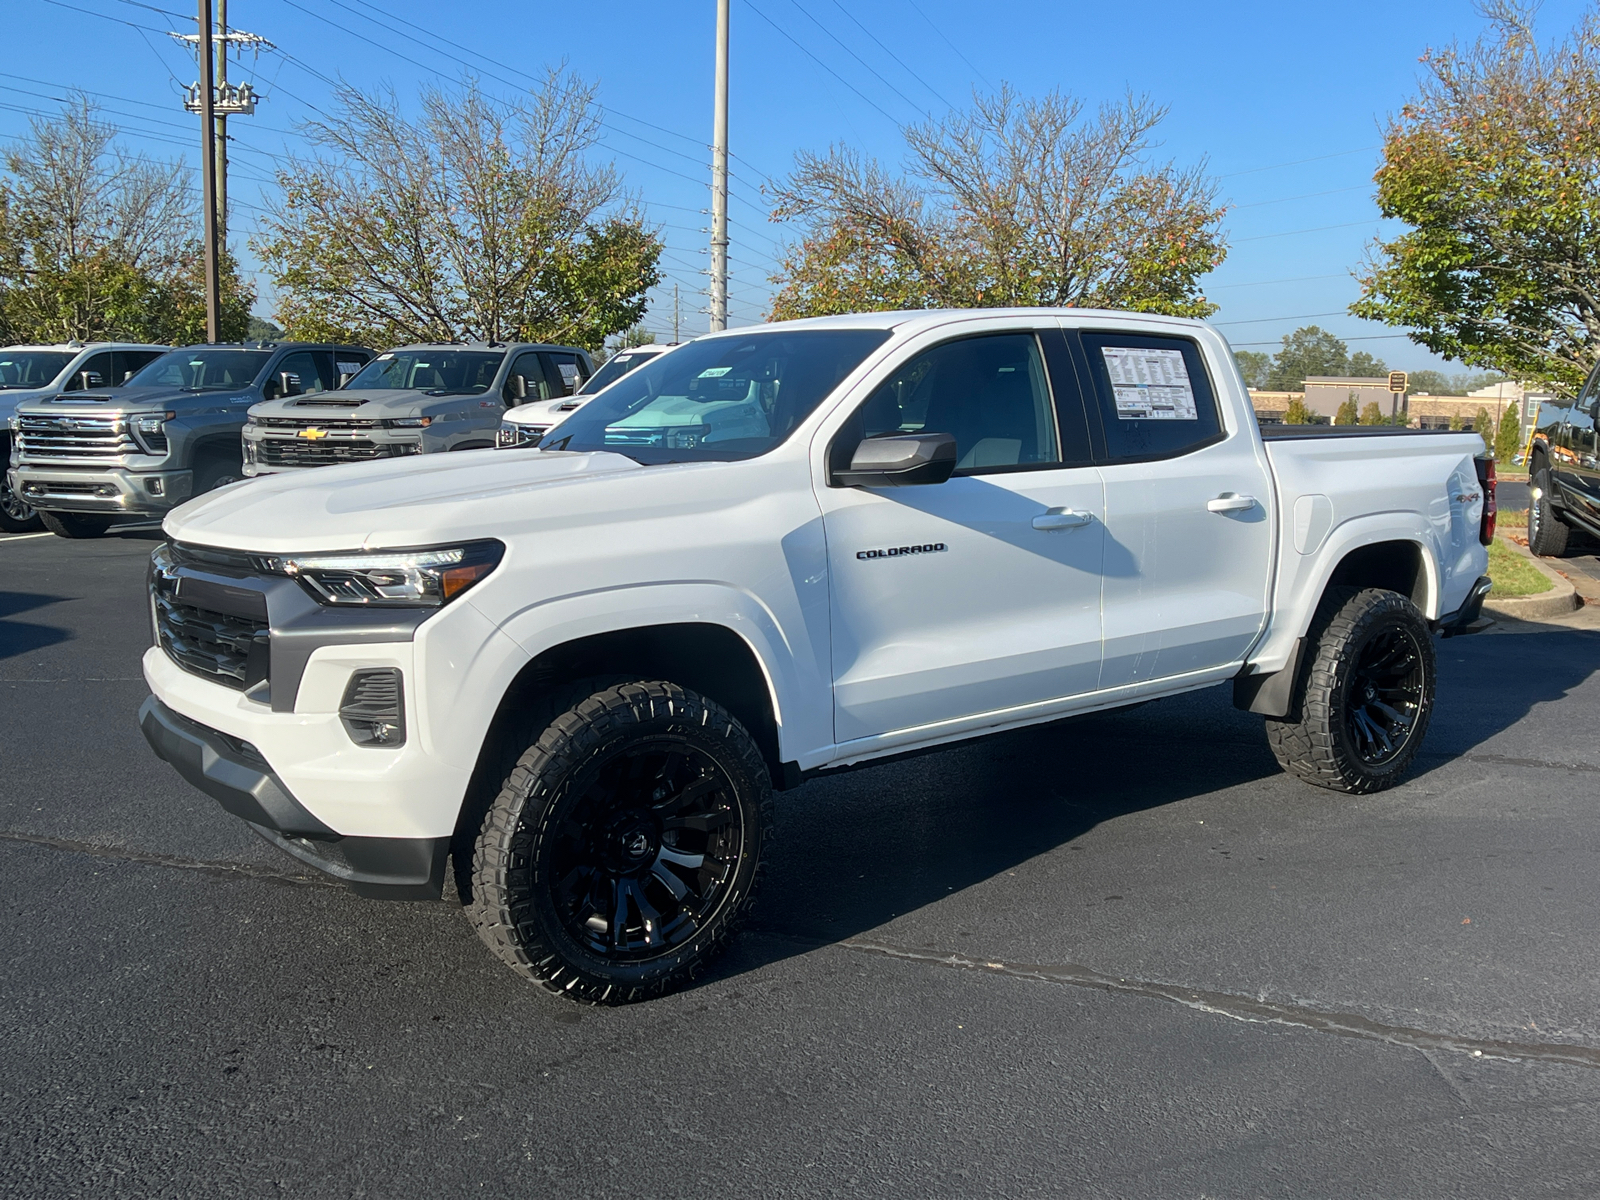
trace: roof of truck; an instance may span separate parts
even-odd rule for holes
[[[805,329],[854,328],[916,331],[923,328],[934,328],[958,321],[1014,317],[1020,318],[1057,317],[1079,322],[1106,320],[1144,322],[1166,326],[1209,328],[1204,322],[1196,319],[1122,310],[1063,307],[1008,307],[996,308],[905,310],[832,315],[746,326],[698,336],[702,338],[735,336],[773,329]]]

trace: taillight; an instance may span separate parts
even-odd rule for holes
[[[1486,546],[1491,544],[1494,538],[1497,512],[1495,463],[1493,459],[1479,457],[1474,460],[1477,474],[1483,498],[1483,506],[1480,524],[1480,542]]]

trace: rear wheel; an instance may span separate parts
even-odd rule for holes
[[[1386,589],[1332,588],[1319,608],[1308,639],[1309,658],[1291,719],[1266,721],[1269,744],[1283,769],[1310,784],[1350,793],[1368,793],[1394,786],[1412,765],[1431,719],[1436,687],[1436,666],[1431,634],[1425,619],[1408,598]]]
[[[620,1003],[657,996],[684,985],[726,947],[751,902],[759,877],[770,816],[771,790],[765,761],[745,728],[716,703],[667,682],[645,682],[606,687],[571,706],[541,731],[520,758],[487,813],[475,845],[469,917],[482,940],[513,969],[552,992],[590,1003]]]
[[[90,539],[103,535],[111,524],[111,517],[103,515],[66,512],[40,512],[39,516],[46,529],[58,536],[71,539]]]
[[[1532,477],[1535,494],[1530,504],[1528,519],[1529,549],[1537,556],[1560,557],[1566,552],[1570,531],[1558,516],[1550,498],[1552,483],[1547,469],[1541,467]]]

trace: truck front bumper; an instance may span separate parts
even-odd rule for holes
[[[14,468],[11,473],[13,490],[34,508],[42,510],[106,514],[161,514],[189,499],[192,493],[192,472],[186,470],[134,472],[119,468],[46,467],[25,463]]]
[[[275,845],[298,860],[349,884],[358,894],[383,899],[439,899],[451,838],[374,837],[339,835],[301,805],[253,744],[182,716],[152,695],[139,708],[140,729],[155,752],[182,776]]]

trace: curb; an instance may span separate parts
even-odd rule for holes
[[[1581,607],[1582,603],[1573,584],[1525,548],[1507,538],[1501,537],[1500,542],[1530,563],[1553,584],[1550,591],[1534,595],[1519,597],[1496,598],[1492,591],[1484,603],[1484,610],[1499,616],[1531,621],[1563,616]]]

